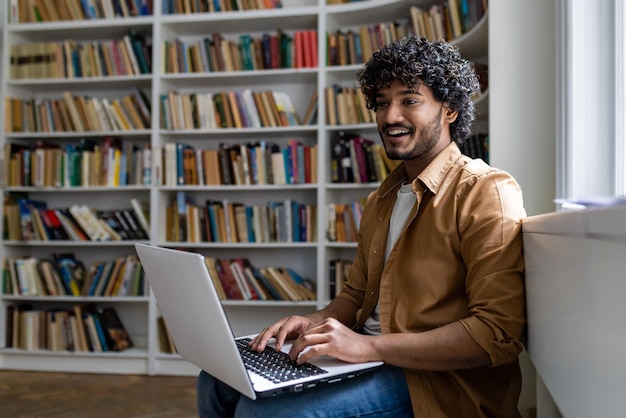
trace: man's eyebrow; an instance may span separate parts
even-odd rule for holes
[[[415,95],[420,96],[424,96],[419,90],[415,91],[408,90],[404,90],[400,92],[399,95],[404,97],[409,96]],[[376,96],[374,96],[378,99],[383,98],[386,96],[384,94],[380,93],[376,93]]]
[[[416,95],[423,96],[423,94],[418,90],[413,91],[408,89],[400,92],[400,94],[405,95],[411,95],[415,94]]]
[[[401,91],[399,94],[404,96],[415,95],[423,96],[423,94],[418,90],[413,91],[408,89]],[[374,96],[378,98],[380,97],[384,97],[385,96],[381,93],[379,92]]]

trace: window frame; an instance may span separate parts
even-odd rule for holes
[[[591,2],[584,0],[557,0],[557,55],[556,59],[557,85],[557,199],[575,199],[602,196],[620,196],[626,193],[626,141],[624,137],[624,119],[625,51],[624,24],[626,20],[624,12],[624,0],[610,0],[598,2]]]

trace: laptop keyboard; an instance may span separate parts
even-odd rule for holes
[[[258,374],[275,383],[285,382],[311,376],[321,375],[328,372],[310,363],[306,363],[299,365],[290,359],[288,354],[268,346],[263,352],[258,352],[251,349],[248,344],[252,340],[247,338],[235,340],[244,361],[245,367],[249,370]]]

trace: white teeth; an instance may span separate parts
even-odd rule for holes
[[[389,130],[388,133],[390,135],[400,135],[405,134],[409,131],[403,130]]]

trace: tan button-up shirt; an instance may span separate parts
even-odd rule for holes
[[[361,222],[358,248],[348,281],[339,297],[348,299],[358,307],[357,328],[361,327],[378,302],[382,333],[423,332],[459,320],[472,337],[490,356],[492,366],[465,370],[437,372],[405,369],[415,417],[518,417],[517,404],[521,387],[521,377],[518,359],[525,322],[524,268],[522,249],[521,220],[526,216],[520,187],[509,174],[489,166],[480,160],[472,160],[462,154],[453,141],[411,184],[417,201],[385,265],[385,247],[391,214],[398,189],[407,178],[403,165],[398,166],[368,198]]]

